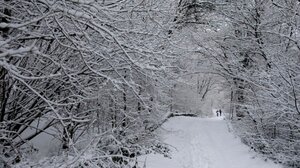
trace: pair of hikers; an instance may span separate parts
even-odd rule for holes
[[[222,116],[222,112],[221,109],[220,109],[216,111],[217,115],[218,116]]]

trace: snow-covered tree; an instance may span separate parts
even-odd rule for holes
[[[169,68],[176,59],[176,54],[171,52],[168,40],[168,31],[171,26],[173,15],[169,2],[132,0],[128,1],[110,0],[103,1],[89,0],[31,0],[27,1],[19,0],[5,0],[0,2],[0,83],[1,89],[0,136],[1,162],[8,165],[18,162],[25,157],[23,148],[29,145],[31,140],[42,134],[48,134],[61,142],[60,147],[70,155],[69,160],[65,165],[90,166],[94,164],[103,167],[111,167],[134,163],[134,158],[144,152],[153,150],[160,150],[161,145],[153,138],[153,127],[159,123],[166,109],[162,103],[164,98],[157,93],[168,87]],[[58,156],[58,162],[64,163]]]
[[[244,140],[256,150],[263,153],[276,160],[292,167],[299,167],[299,159],[295,157],[299,153],[299,149],[294,146],[299,143],[299,134],[295,131],[299,129],[298,94],[298,77],[299,71],[296,65],[299,60],[296,53],[299,52],[298,21],[299,3],[295,1],[286,1],[258,0],[248,1],[241,0],[229,2],[222,12],[228,22],[224,31],[224,35],[216,41],[219,46],[216,52],[212,59],[218,70],[227,80],[230,84],[232,100],[232,111],[234,118],[239,119],[236,122]]]

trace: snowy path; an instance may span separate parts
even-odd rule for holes
[[[282,167],[268,161],[266,162],[259,158],[255,158],[255,152],[250,152],[249,147],[241,143],[239,139],[229,132],[225,121],[221,119],[217,118],[203,119],[199,118],[177,117],[171,119],[163,126],[167,131],[164,138],[165,142],[171,145],[175,148],[172,154],[172,159],[166,158],[160,155],[151,154],[145,158],[146,162],[147,168],[279,168]]]

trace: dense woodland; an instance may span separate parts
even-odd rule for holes
[[[235,131],[247,145],[257,152],[270,159],[286,166],[295,168],[300,166],[300,66],[300,35],[300,1],[294,0],[156,0],[0,0],[0,167],[24,166],[43,167],[96,167],[111,168],[126,167],[131,168],[144,167],[137,164],[137,157],[154,152],[167,156],[169,152],[168,145],[161,142],[156,132],[167,119],[178,112],[207,116],[211,106],[219,102],[226,111]],[[40,143],[53,141],[50,154],[40,154],[45,147]],[[44,155],[40,159],[36,155]]]

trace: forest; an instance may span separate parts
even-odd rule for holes
[[[170,153],[170,146],[162,141],[158,133],[164,123],[170,118],[182,115],[209,117],[211,108],[222,108],[226,114],[226,119],[232,126],[235,133],[241,138],[242,142],[261,155],[288,168],[300,168],[300,0],[0,0],[0,167],[56,167],[145,168],[137,160],[140,156],[155,153],[168,157]]]

